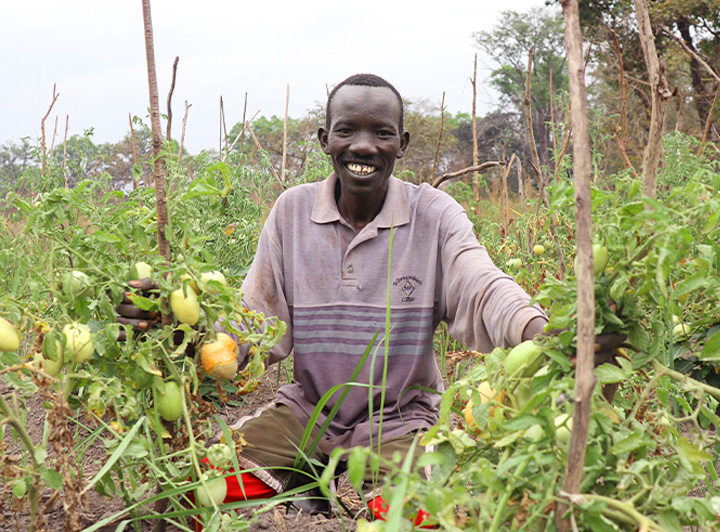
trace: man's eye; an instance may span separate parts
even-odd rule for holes
[[[390,131],[385,131],[383,130],[378,132],[378,136],[382,138],[386,138],[394,136],[394,133]]]
[[[336,130],[336,133],[344,135],[348,135],[352,133],[352,130],[348,128],[340,128]]]

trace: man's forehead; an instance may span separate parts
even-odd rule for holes
[[[335,113],[342,110],[350,110],[354,108],[364,107],[369,108],[381,108],[385,111],[393,111],[399,114],[401,111],[401,104],[393,91],[387,87],[379,87],[359,85],[344,85],[338,89],[330,103],[331,111]]]

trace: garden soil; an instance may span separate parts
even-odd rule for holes
[[[337,494],[345,508],[336,510],[329,516],[288,512],[286,506],[282,504],[257,515],[249,510],[243,510],[250,524],[248,532],[352,532],[356,530],[356,520],[361,517],[368,518],[367,510],[358,495],[348,482],[345,474],[338,481]],[[46,532],[79,531],[120,512],[125,506],[122,500],[106,498],[90,488],[83,497],[84,507],[77,514],[79,518],[78,523],[69,523],[62,503],[67,500],[64,492],[53,500],[45,494],[40,503],[46,522]],[[252,413],[258,407],[272,400],[278,387],[285,383],[285,372],[274,365],[267,371],[258,390],[247,397],[244,404],[232,403],[221,406],[217,413],[229,425],[239,417]],[[26,511],[13,512],[9,502],[12,498],[6,486],[0,486],[3,501],[0,505],[0,532],[28,531],[28,516]],[[47,410],[41,395],[37,394],[28,400],[25,426],[29,428],[31,437],[35,443],[39,443],[42,437]],[[107,455],[101,441],[95,440],[82,453],[86,482],[98,471]],[[179,532],[179,528],[169,522],[142,521],[141,532]],[[17,453],[17,445],[6,428],[4,435],[0,432],[0,445],[7,444],[6,449],[0,448],[0,453],[6,453],[9,459],[15,458],[12,453]],[[447,353],[448,375],[452,374],[454,365],[475,352]],[[99,530],[103,532],[116,531],[126,515],[117,518]],[[10,394],[7,386],[0,380],[0,392],[9,400]],[[129,531],[134,530],[128,526],[122,530]]]

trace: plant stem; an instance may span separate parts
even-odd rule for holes
[[[0,426],[8,424],[15,429],[22,443],[29,453],[32,463],[32,476],[35,477],[40,465],[37,460],[35,451],[35,447],[26,429],[7,403],[4,397],[0,393],[0,412],[4,417],[0,422]],[[35,486],[34,477],[28,489],[28,494],[30,510],[30,524],[27,532],[33,532],[35,529],[35,518],[39,510],[39,489]]]

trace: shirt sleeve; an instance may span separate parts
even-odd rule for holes
[[[281,233],[277,230],[280,222],[278,213],[283,210],[278,206],[282,203],[280,197],[271,211],[260,235],[256,252],[250,268],[242,284],[243,298],[243,303],[246,308],[262,314],[266,317],[276,317],[287,325],[285,334],[278,344],[269,350],[267,364],[275,363],[287,357],[292,349],[292,331],[291,312],[286,297]],[[246,364],[250,345],[241,344],[238,358],[241,368]],[[222,326],[218,323],[214,326],[218,330],[222,330]]]
[[[441,309],[448,324],[448,333],[470,349],[488,352],[495,347],[510,347],[521,343],[524,329],[533,318],[540,316],[547,320],[547,316],[539,306],[530,304],[530,296],[509,276],[494,265],[487,252],[474,235],[472,224],[465,213],[460,208],[444,217],[440,225],[440,239],[443,275]]]

